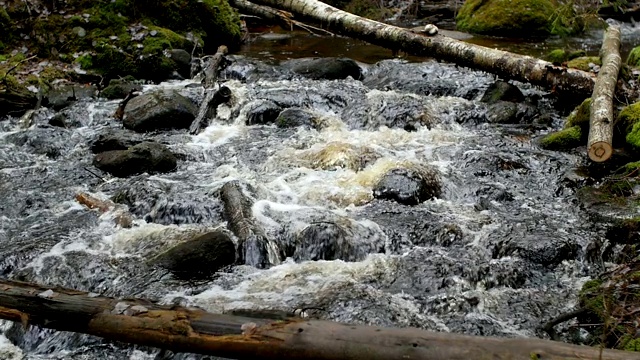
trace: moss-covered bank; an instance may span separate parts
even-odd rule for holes
[[[40,14],[29,13],[24,2],[11,2],[9,6],[0,10],[0,51],[9,51],[14,48],[25,46],[40,58],[79,64],[82,68],[93,70],[108,77],[131,75],[152,80],[163,80],[175,67],[173,61],[164,54],[163,50],[180,48],[190,52],[197,45],[207,53],[214,52],[218,45],[224,44],[232,48],[239,46],[242,37],[239,16],[225,0],[101,0],[97,1],[81,0],[69,0],[53,9],[50,2],[39,4],[49,12]]]
[[[554,13],[554,3],[550,0],[466,0],[460,9],[457,18],[457,29],[464,31],[481,34],[510,37],[541,36],[549,35],[551,31],[551,20]]]

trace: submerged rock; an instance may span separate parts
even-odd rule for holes
[[[124,127],[139,132],[146,132],[165,129],[182,129],[189,128],[197,113],[197,107],[187,98],[174,91],[162,90],[138,96],[130,100],[126,105],[123,123]]]
[[[296,248],[293,257],[295,261],[310,260],[334,260],[339,259],[347,261],[355,261],[360,259],[353,258],[352,246],[349,246],[348,236],[347,231],[337,224],[331,222],[311,223],[298,234]]]
[[[491,85],[489,87],[485,92],[481,100],[483,102],[490,104],[496,103],[500,101],[517,102],[521,102],[525,100],[524,96],[518,87],[514,85],[507,82],[498,80]]]
[[[312,58],[310,59],[299,59],[291,60],[283,64],[284,68],[289,68],[294,72],[308,78],[318,80],[322,79],[327,80],[345,79],[350,76],[354,79],[358,80],[363,77],[361,68],[354,60],[347,58]]]
[[[530,105],[522,103],[515,103],[507,101],[498,101],[489,106],[487,113],[487,119],[489,123],[506,124],[531,123],[534,119],[538,112],[537,112],[536,108]]]
[[[318,115],[309,110],[301,108],[289,108],[280,112],[277,117],[275,121],[276,125],[281,128],[296,127],[312,128],[316,128],[318,121]]]
[[[267,100],[257,100],[248,105],[246,117],[246,125],[270,124],[274,123],[283,109],[275,103],[271,101]]]
[[[124,150],[116,150],[103,152],[95,156],[93,163],[96,167],[117,177],[126,177],[132,175],[143,173],[159,173],[173,171],[177,165],[177,160],[175,156],[166,146],[152,142],[144,142]]]
[[[380,180],[374,188],[373,192],[375,198],[393,200],[406,205],[416,205],[432,198],[440,196],[441,192],[441,185],[435,170],[430,169],[422,171],[417,171],[412,169],[396,168],[387,172]]]
[[[11,134],[5,138],[7,142],[12,143],[17,146],[22,146],[30,149],[33,153],[47,156],[54,159],[62,155],[65,151],[69,151],[73,145],[68,142],[72,134],[68,130],[58,127],[35,127],[31,129]]]
[[[201,279],[210,277],[222,268],[234,264],[236,259],[236,255],[235,244],[231,238],[231,234],[226,231],[220,230],[214,230],[214,231],[200,235],[182,242],[163,253],[150,260],[151,264],[167,269],[177,277],[183,279]]]

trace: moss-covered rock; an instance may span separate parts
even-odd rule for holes
[[[581,57],[575,58],[567,62],[567,67],[572,68],[578,69],[584,71],[590,71],[591,69],[590,64],[601,66],[601,61],[599,57],[595,56],[585,56]]]
[[[547,61],[554,63],[561,63],[567,60],[568,60],[568,55],[566,51],[562,49],[555,49],[548,53],[546,56]]]
[[[588,55],[587,54],[585,50],[575,50],[577,51],[570,52],[568,55],[568,60],[572,60],[580,57],[584,57]]]
[[[460,9],[457,18],[457,29],[473,33],[499,36],[514,37],[544,36],[551,33],[551,19],[554,12],[554,4],[552,0],[466,0]]]
[[[640,102],[638,102],[625,107],[625,108],[619,113],[615,123],[614,140],[614,144],[619,144],[623,141],[625,146],[630,147],[634,150],[640,150],[640,124]]]
[[[569,149],[574,148],[581,145],[582,132],[580,126],[575,126],[573,127],[564,129],[547,135],[541,139],[540,144],[542,148],[550,150],[565,150]]]
[[[587,98],[579,105],[574,109],[566,119],[565,128],[570,128],[575,126],[579,126],[583,131],[586,130],[588,131],[590,116],[591,98]]]
[[[632,49],[629,54],[627,59],[627,63],[629,66],[636,67],[640,67],[640,46],[637,46]]]

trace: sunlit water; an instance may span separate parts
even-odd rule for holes
[[[319,318],[356,323],[419,328],[470,334],[518,337],[543,336],[537,329],[542,322],[575,306],[577,291],[595,268],[584,260],[585,247],[602,234],[588,221],[562,178],[579,160],[578,156],[539,149],[536,138],[560,125],[562,118],[544,92],[519,83],[526,96],[537,101],[538,117],[549,117],[553,125],[488,125],[486,107],[478,100],[494,77],[431,61],[416,64],[392,59],[364,66],[365,80],[311,81],[293,75],[275,65],[238,58],[221,76],[235,96],[229,105],[221,105],[210,125],[196,137],[178,130],[144,136],[167,145],[180,159],[176,172],[119,179],[101,173],[91,165],[90,141],[99,133],[121,127],[112,117],[118,101],[82,101],[63,111],[72,125],[68,130],[45,125],[54,112],[42,110],[31,127],[23,130],[18,119],[0,121],[0,276],[117,296],[136,296],[167,303],[194,305],[212,311],[315,308]],[[253,189],[253,216],[274,244],[292,241],[310,224],[329,220],[349,230],[342,250],[350,261],[298,261],[271,257],[272,267],[263,271],[242,264],[222,272],[210,281],[194,283],[177,280],[167,273],[147,265],[147,260],[189,235],[225,225],[218,190],[230,180],[239,180]],[[94,337],[30,328],[25,332],[20,325],[0,321],[0,354],[10,359],[114,359],[200,358],[194,355],[173,355],[158,350],[110,343]],[[442,196],[414,207],[374,199],[372,189],[386,171],[397,166],[430,167],[438,171],[442,184]],[[302,107],[317,113],[319,128],[278,128],[273,125],[244,125],[248,114],[257,101],[271,100],[283,108]],[[114,225],[112,212],[100,215],[79,205],[73,197],[80,190],[105,198],[126,191],[135,226],[126,230]],[[161,87],[174,89],[198,103],[203,98],[203,89],[186,81],[144,87],[147,93]],[[416,131],[406,131],[401,124],[409,119],[422,119]]]

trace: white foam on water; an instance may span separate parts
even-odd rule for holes
[[[0,359],[5,360],[23,360],[24,356],[23,351],[18,347],[11,343],[4,335],[0,334]]]

